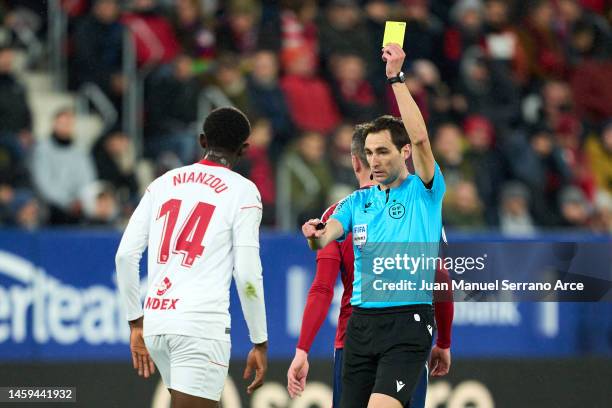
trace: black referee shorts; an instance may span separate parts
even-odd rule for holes
[[[372,393],[381,393],[395,398],[405,407],[408,403],[430,353],[434,323],[432,305],[418,305],[368,309],[355,307],[348,323],[345,342],[342,381],[343,391],[340,408],[366,408]]]

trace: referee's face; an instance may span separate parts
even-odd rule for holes
[[[372,133],[367,135],[365,143],[365,153],[372,172],[373,179],[383,186],[391,184],[401,175],[402,170],[406,168],[405,161],[409,155],[408,145],[400,151],[392,142],[391,136],[389,130],[384,130],[380,132]]]

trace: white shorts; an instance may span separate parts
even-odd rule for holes
[[[231,346],[230,342],[171,334],[144,336],[146,347],[158,370],[166,387],[190,395],[216,401],[220,400],[228,370]]]

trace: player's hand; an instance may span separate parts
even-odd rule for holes
[[[302,395],[301,394],[304,390],[309,369],[309,365],[306,352],[300,349],[296,349],[295,356],[288,370],[287,375],[288,384],[287,389],[291,398]]]
[[[443,349],[435,345],[432,349],[429,363],[430,371],[430,375],[433,377],[440,377],[448,374],[451,364],[451,357],[450,348]]]
[[[386,76],[389,78],[395,77],[402,70],[402,66],[406,55],[401,47],[398,44],[392,43],[384,47],[382,51],[382,60],[386,62]]]
[[[134,322],[130,322],[130,347],[134,369],[137,370],[139,376],[146,378],[148,378],[155,373],[155,365],[148,352],[145,345],[143,336],[142,317]]]
[[[258,345],[254,345],[248,355],[243,377],[246,381],[252,374],[255,370],[255,377],[251,384],[247,388],[247,393],[251,394],[263,384],[266,372],[267,372],[267,341]]]
[[[324,234],[325,230],[324,228],[320,229],[317,229],[317,225],[321,224],[321,220],[317,219],[311,219],[302,225],[302,229],[303,235],[308,239],[318,239]]]

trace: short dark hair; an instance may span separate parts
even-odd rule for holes
[[[392,142],[400,152],[406,144],[410,144],[410,139],[403,123],[401,119],[388,115],[384,115],[377,118],[373,121],[365,125],[364,134],[364,143],[365,145],[365,140],[370,133],[377,133],[386,130],[390,133]]]
[[[357,157],[363,165],[369,168],[369,164],[365,152],[365,143],[366,135],[365,131],[369,123],[363,123],[355,125],[351,145],[351,154]]]
[[[206,119],[203,125],[203,130],[208,146],[212,148],[220,148],[232,153],[236,152],[248,138],[251,132],[251,128],[250,123],[246,116],[238,109],[231,107],[223,107],[212,110]]]

